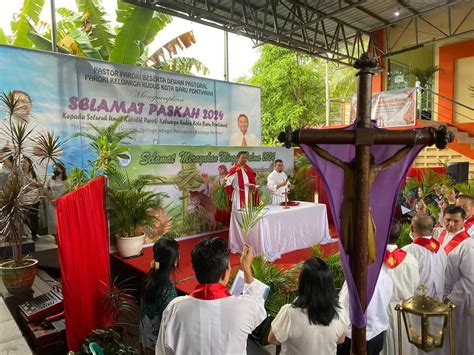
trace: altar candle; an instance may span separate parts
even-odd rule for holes
[[[317,192],[315,192],[314,197],[314,203],[317,203],[315,204],[319,203],[319,193]]]

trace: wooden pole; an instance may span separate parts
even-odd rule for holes
[[[353,215],[355,216],[355,226],[354,226],[351,250],[351,270],[354,278],[355,286],[360,297],[361,307],[364,312],[367,307],[367,300],[368,234],[370,178],[371,162],[371,154],[370,152],[371,142],[356,132],[355,187],[355,199]],[[377,62],[369,57],[362,57],[357,61],[356,66],[359,70],[358,77],[359,75],[357,102],[357,118],[361,118],[356,128],[371,128],[371,122],[372,78]],[[352,353],[356,355],[366,355],[366,327],[359,328],[352,326]]]

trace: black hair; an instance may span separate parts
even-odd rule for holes
[[[277,163],[282,163],[284,162],[280,159],[276,159],[274,162],[275,166]]]
[[[191,254],[193,268],[197,279],[199,283],[203,284],[218,283],[220,279],[229,266],[229,253],[226,241],[221,238],[215,237],[208,237],[201,240],[194,248]]]
[[[241,155],[245,154],[247,155],[249,154],[248,151],[239,151],[237,154],[237,159],[239,159]]]
[[[413,229],[414,232],[419,233],[424,236],[427,236],[432,234],[433,229],[434,221],[432,217],[426,213],[417,213],[412,220],[411,225]]]
[[[23,156],[22,159],[23,160],[27,161],[29,164],[29,171],[26,173],[31,173],[33,179],[37,180],[37,175],[33,167],[33,163],[31,159],[29,157],[25,156]]]
[[[332,273],[327,264],[321,259],[317,257],[312,257],[304,262],[299,278],[298,296],[293,303],[293,307],[304,309],[308,315],[310,325],[311,324],[328,326],[335,317],[338,317],[337,310],[340,307],[337,299],[337,295],[334,281]]]
[[[179,256],[179,244],[175,239],[163,237],[154,243],[153,250],[155,262],[159,262],[159,269],[152,267],[146,276],[142,288],[142,298],[145,303],[153,303],[156,299],[160,297],[166,286],[169,280],[171,272],[175,270]]]
[[[243,117],[246,118],[247,122],[248,123],[249,123],[249,119],[247,115],[242,113],[238,115],[237,120],[237,121],[241,118],[239,117]]]
[[[61,180],[63,181],[67,180],[67,175],[65,166],[62,163],[58,162],[53,165],[53,170],[55,165],[61,169]],[[55,177],[56,176],[53,176],[53,180]]]
[[[448,205],[445,210],[444,213],[445,217],[448,214],[461,214],[462,219],[464,220],[466,216],[466,212],[461,207],[454,205]]]
[[[393,221],[389,236],[389,243],[392,244],[396,244],[400,236],[401,230],[401,226],[399,222],[395,221]]]

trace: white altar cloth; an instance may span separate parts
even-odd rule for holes
[[[241,253],[245,241],[253,247],[255,255],[265,255],[268,260],[272,261],[280,258],[282,254],[296,250],[307,248],[315,244],[324,244],[332,242],[329,231],[326,205],[306,202],[300,202],[300,205],[285,209],[281,206],[275,205],[271,205],[267,206],[266,213],[254,227],[250,231],[248,236],[244,236],[238,225],[237,219],[241,217],[241,211],[233,211],[231,217],[229,232],[229,238],[230,248],[232,253]]]

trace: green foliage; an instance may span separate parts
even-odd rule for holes
[[[89,344],[93,342],[99,344],[103,351],[104,355],[134,355],[139,354],[138,350],[134,349],[133,347],[129,346],[124,343],[120,334],[113,328],[109,327],[104,329],[97,329],[93,330],[91,335],[86,338],[81,346],[80,350],[78,353],[82,355],[91,354],[93,353],[89,348]]]
[[[467,181],[469,182],[462,183],[458,183],[454,185],[454,188],[464,195],[468,195],[474,197],[474,181],[472,180]]]
[[[230,210],[230,202],[224,185],[221,185],[214,189],[211,193],[211,199],[214,207],[221,210]]]
[[[319,246],[315,244],[315,245],[311,246],[311,250],[312,256],[320,258],[324,260],[328,265],[333,275],[334,280],[336,289],[341,289],[344,283],[345,279],[344,273],[341,262],[340,257],[340,253],[333,254],[326,257],[323,257]]]
[[[44,5],[45,0],[24,0],[23,5],[19,13],[11,20],[12,38],[11,45],[32,48],[32,43],[28,35],[30,31],[29,19],[35,23],[39,22],[39,17]]]
[[[427,169],[422,172],[421,182],[423,191],[425,198],[429,196],[434,193],[434,189],[439,187],[443,185],[449,189],[453,184],[451,177],[448,175],[435,172],[433,169]]]
[[[404,246],[412,243],[412,240],[409,235],[410,233],[410,224],[408,223],[405,223],[401,224],[401,230],[399,238],[397,242],[398,249],[399,248],[405,247]]]
[[[428,68],[424,69],[415,68],[409,71],[409,74],[411,74],[415,76],[420,83],[421,88],[426,88],[431,82],[431,81],[436,73],[437,72],[441,70],[438,66],[434,65],[435,66],[429,66]]]
[[[158,65],[154,65],[153,67],[160,70],[170,71],[188,75],[192,75],[194,70],[195,71],[204,75],[207,75],[209,72],[208,68],[201,62],[195,58],[187,57],[175,57],[163,62]]]
[[[266,145],[277,145],[277,136],[287,125],[291,125],[293,128],[324,123],[324,114],[325,110],[324,95],[325,87],[323,75],[318,71],[314,70],[314,59],[290,50],[270,45],[262,45],[260,57],[252,69],[252,77],[244,82],[261,87],[262,117],[262,142]]]
[[[314,194],[315,190],[314,185],[315,182],[313,177],[311,176],[310,171],[311,167],[307,166],[307,167],[296,168],[291,183],[293,186],[289,194],[289,199],[296,201],[303,201],[314,202]]]
[[[110,187],[108,191],[111,211],[110,218],[112,234],[121,237],[134,237],[142,233],[138,230],[153,225],[155,220],[150,211],[154,209],[159,209],[163,207],[163,203],[160,194],[146,190],[146,183],[141,179],[130,180],[127,175],[115,172],[110,177]]]
[[[266,205],[263,201],[258,204],[253,202],[253,198],[249,197],[247,206],[241,210],[240,219],[241,220],[237,220],[239,226],[245,236],[249,236],[248,235],[250,231],[266,213]]]

